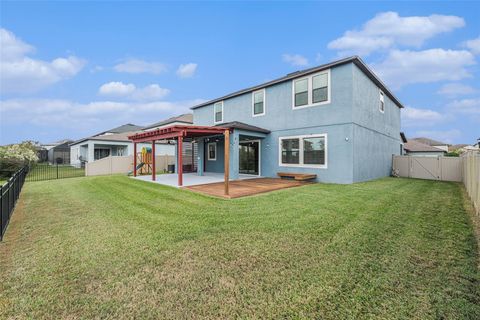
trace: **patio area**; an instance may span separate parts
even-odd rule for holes
[[[216,183],[220,183],[224,184],[224,174],[222,173],[204,172],[201,176],[196,173],[183,173],[183,187],[209,184]],[[155,181],[152,180],[152,175],[144,175],[135,177],[133,178],[137,179],[154,183],[157,183],[174,187],[178,187],[178,174],[159,174],[155,176]],[[258,176],[246,175],[239,175],[240,180],[251,179],[258,178]]]
[[[183,175],[183,179],[184,185],[181,187],[192,191],[212,196],[229,199],[247,196],[304,185],[309,183],[299,181],[274,178],[262,178],[257,176],[247,175],[240,175],[240,180],[229,181],[229,195],[225,195],[224,190],[224,177],[222,173],[214,173],[208,172],[201,176],[194,173],[188,173]],[[156,176],[155,181],[152,181],[152,175],[147,175],[134,177],[132,178],[148,182],[161,184],[178,188],[177,182],[178,174],[162,174]]]

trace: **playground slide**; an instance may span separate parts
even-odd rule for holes
[[[136,166],[136,169],[137,171],[145,165],[146,164],[142,162],[140,163]],[[133,174],[133,171],[130,171],[126,174],[129,176]]]

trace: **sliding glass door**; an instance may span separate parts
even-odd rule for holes
[[[249,141],[245,142],[239,142],[239,173],[244,174],[259,175],[259,141]]]

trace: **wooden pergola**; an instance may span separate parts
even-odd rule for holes
[[[141,143],[152,142],[152,181],[156,181],[155,152],[155,141],[162,140],[177,140],[177,162],[178,186],[183,186],[183,163],[182,154],[183,140],[186,138],[193,138],[223,134],[224,136],[225,149],[224,154],[224,191],[225,195],[229,195],[229,164],[230,152],[229,148],[230,142],[230,129],[221,127],[201,126],[175,125],[167,127],[140,133],[128,137],[134,143],[134,167],[133,172],[134,176],[137,176],[137,143]]]

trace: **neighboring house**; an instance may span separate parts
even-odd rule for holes
[[[470,145],[466,144],[456,144],[454,145],[449,145],[448,150],[450,152],[456,152],[461,153],[465,151],[465,147],[467,147]]]
[[[421,143],[424,144],[440,149],[444,150],[446,152],[450,151],[449,150],[449,144],[438,141],[431,139],[423,137],[418,137],[420,138],[416,138],[410,139]]]
[[[69,144],[73,141],[68,139],[64,139],[56,142],[51,143],[43,144],[37,147],[37,155],[39,159],[39,162],[48,162],[52,164],[66,164],[70,163],[70,149]]]
[[[404,144],[405,155],[417,156],[431,156],[429,157],[444,156],[447,152],[445,150],[425,144],[414,139],[408,140],[409,141]]]
[[[166,120],[162,121],[146,126],[141,129],[144,131],[150,131],[162,128],[173,125],[192,125],[193,123],[193,114],[189,113],[190,114],[183,114],[179,116],[173,117]]]
[[[95,161],[110,156],[124,156],[133,155],[133,144],[128,138],[129,135],[143,131],[143,127],[132,124],[126,124],[121,126],[108,130],[102,132],[95,135],[78,140],[70,144],[71,156],[72,154],[70,164],[77,166],[81,165],[82,163]],[[161,141],[160,141],[156,143],[156,155],[175,155],[175,146]],[[142,147],[151,147],[151,144],[144,143],[146,144],[139,144],[137,152],[140,152]],[[171,118],[163,122],[167,125],[175,122],[175,118]]]
[[[231,129],[230,140],[230,179],[238,179],[240,173],[276,178],[278,172],[308,173],[317,174],[317,182],[350,183],[374,179],[390,175],[392,166],[392,155],[399,155],[402,151],[402,141],[400,137],[400,109],[404,107],[393,94],[359,57],[355,56],[305,70],[292,73],[280,78],[203,103],[193,107],[193,123],[197,126],[219,126]],[[195,138],[198,145],[199,172],[224,172],[224,147],[223,136]]]

